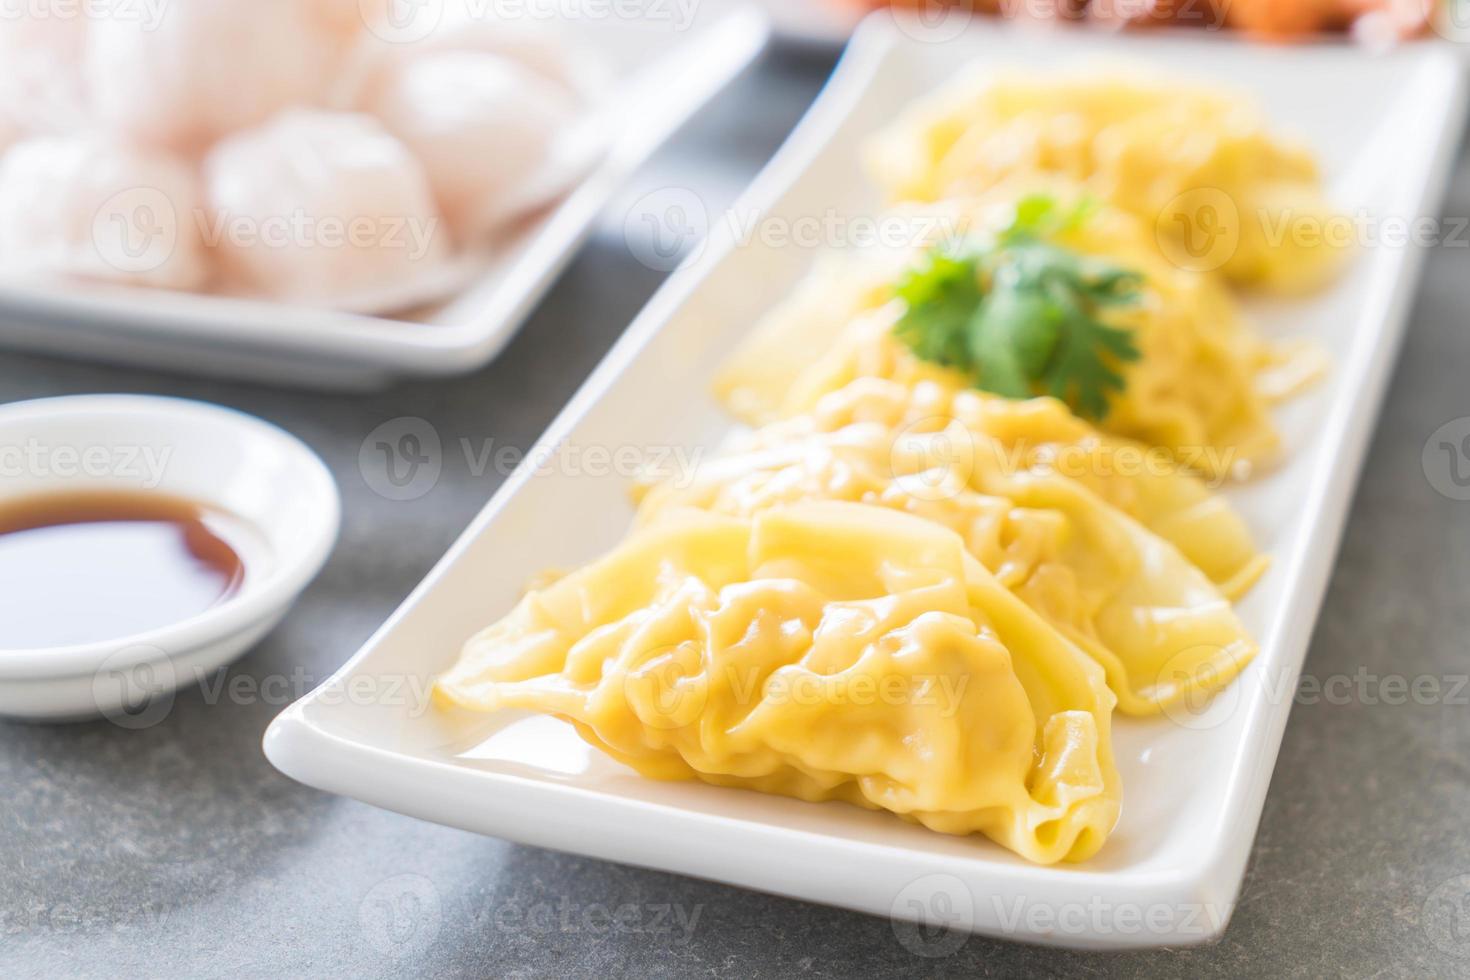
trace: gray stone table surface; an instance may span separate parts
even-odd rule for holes
[[[624,217],[648,191],[681,185],[723,208],[779,143],[831,70],[832,52],[779,48],[768,53],[641,172],[502,358],[477,375],[352,396],[273,390],[0,353],[0,401],[105,390],[201,397],[252,412],[294,431],[324,456],[345,493],[345,530],[332,560],[287,621],[230,671],[261,693],[186,690],[160,725],[130,732],[104,722],[54,728],[0,724],[0,977],[675,976],[1470,976],[1470,862],[1470,706],[1455,680],[1470,672],[1470,505],[1436,492],[1421,465],[1421,448],[1440,424],[1470,414],[1470,249],[1445,244],[1430,256],[1409,333],[1365,469],[1305,670],[1347,696],[1300,698],[1292,713],[1238,909],[1226,937],[1214,947],[1135,954],[1086,954],[971,938],[942,958],[916,956],[887,921],[665,874],[529,848],[432,825],[310,790],[278,774],[260,754],[260,736],[280,708],[347,658],[423,576],[502,480],[448,456],[440,483],[420,500],[395,504],[372,493],[358,468],[358,450],[372,428],[399,415],[428,418],[447,440],[528,447],[661,281],[627,248]],[[1443,697],[1402,704],[1381,682],[1390,676],[1440,678]],[[1445,214],[1470,215],[1470,163],[1461,161]]]

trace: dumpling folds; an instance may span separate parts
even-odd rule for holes
[[[1096,206],[1085,219],[1056,234],[1055,241],[1078,254],[1103,259],[1144,277],[1139,304],[1109,311],[1108,322],[1131,329],[1141,355],[1137,361],[1118,366],[1126,386],[1108,397],[1109,412],[1098,425],[1111,434],[1166,448],[1186,466],[1211,477],[1242,475],[1277,458],[1281,441],[1269,414],[1270,404],[1293,391],[1279,389],[1282,374],[1310,378],[1320,371],[1320,355],[1301,346],[1267,343],[1239,313],[1232,297],[1214,278],[1172,265],[1158,254],[1153,230],[1122,210]],[[955,385],[969,384],[964,374],[916,358],[891,332],[905,308],[893,293],[905,269],[920,260],[924,247],[907,253],[875,252],[825,262],[795,294],[767,315],[733,355],[716,383],[717,392],[737,415],[755,425],[809,409],[819,395],[857,376],[948,378]],[[1016,202],[1036,191],[1069,205],[1082,195],[1076,186],[1027,184],[976,200],[949,203],[931,213],[935,228],[984,238],[1010,220]],[[906,219],[917,225],[925,212],[911,212]]]
[[[610,555],[526,597],[507,617],[468,641],[459,661],[437,684],[439,695],[470,709],[523,708],[569,719],[585,739],[650,778],[700,780],[816,801],[837,800],[888,810],[942,833],[982,833],[1033,862],[1079,861],[1098,851],[1117,819],[1121,797],[1108,728],[1114,699],[1099,668],[1012,595],[966,553],[959,536],[935,524],[882,508],[843,503],[817,503],[767,510],[749,520],[687,510],[638,532]]]
[[[1007,471],[999,454],[974,451],[972,437],[956,421],[934,430],[897,431],[880,423],[858,422],[830,432],[803,432],[800,421],[753,435],[751,449],[718,457],[701,467],[693,480],[669,480],[648,490],[638,516],[646,523],[689,506],[747,518],[772,508],[812,500],[838,500],[882,506],[932,520],[958,533],[971,555],[1034,610],[1101,664],[1125,714],[1151,715],[1186,697],[1207,697],[1232,680],[1258,650],[1220,590],[1173,547],[1072,479],[1039,470]]]
[[[1009,485],[996,474],[1051,473],[1078,482],[1173,545],[1232,601],[1245,593],[1269,564],[1258,551],[1244,522],[1228,503],[1161,451],[1099,433],[1053,398],[1012,400],[967,388],[948,371],[887,348],[886,353],[870,348],[839,369],[834,369],[804,391],[792,390],[790,406],[804,412],[788,422],[792,431],[834,431],[855,422],[875,422],[911,433],[942,428],[957,420],[965,433],[965,446],[980,458],[991,456],[993,465],[975,469],[996,479],[975,489],[1006,497]],[[789,429],[773,425],[762,431],[771,443],[790,436]]]
[[[1273,137],[1256,106],[1232,94],[1149,80],[1014,76],[991,80],[975,72],[910,108],[871,142],[866,155],[869,171],[894,201],[932,201],[972,196],[1010,180],[1052,177],[1079,182],[1091,193],[1142,218],[1156,234],[1161,253],[1187,267],[1218,271],[1232,281],[1298,293],[1319,285],[1338,268],[1344,249],[1327,237],[1291,234],[1292,226],[1320,229],[1332,218],[1316,162],[1305,148]]]

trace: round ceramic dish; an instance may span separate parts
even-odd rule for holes
[[[0,622],[0,716],[38,720],[70,720],[105,715],[125,721],[145,714],[151,701],[199,679],[240,655],[277,624],[324,563],[336,539],[340,522],[340,498],[328,469],[307,446],[279,428],[239,412],[199,402],[146,396],[96,395],[37,400],[0,407],[0,501],[49,492],[86,490],[153,491],[226,511],[249,525],[257,535],[249,573],[238,592],[204,612],[168,626],[110,641],[41,649],[6,649]]]

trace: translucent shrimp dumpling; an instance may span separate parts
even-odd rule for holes
[[[371,11],[365,0],[298,0],[314,24],[339,42],[350,43],[358,41],[366,28]],[[382,0],[385,7],[393,0]]]
[[[2,157],[8,148],[22,137],[24,131],[17,121],[0,111],[0,157]]]
[[[210,152],[204,163],[210,235],[229,290],[307,304],[367,309],[380,304],[374,299],[434,276],[444,264],[449,247],[423,169],[400,142],[368,115],[293,109],[266,124],[225,139]]]
[[[83,137],[44,136],[27,139],[13,145],[0,161],[0,268],[13,275],[66,275],[137,285],[186,290],[201,287],[208,273],[199,222],[199,188],[191,167],[165,153]]]
[[[415,59],[450,51],[476,52],[495,55],[517,63],[541,77],[553,82],[581,101],[592,101],[602,89],[607,71],[595,52],[582,45],[553,19],[499,18],[472,9],[464,0],[449,0],[440,10],[426,4],[411,16],[388,19],[387,0],[376,0],[380,9],[372,9],[362,16],[367,28],[365,40],[358,53],[356,83],[362,99],[375,100],[381,87],[397,69]],[[334,0],[317,0],[318,4],[330,4]]]
[[[444,51],[408,61],[393,72],[367,108],[398,136],[424,165],[441,208],[459,240],[466,243],[482,238],[511,216],[541,204],[565,189],[580,171],[571,145],[578,115],[576,102],[565,88],[514,61],[491,54],[467,51]]]
[[[259,122],[289,105],[312,104],[324,98],[331,78],[345,56],[346,38],[334,34],[310,4],[295,0],[253,0],[249,2],[197,2],[172,4],[156,25],[139,18],[101,18],[93,24],[82,69],[95,110],[102,122],[124,136],[196,151],[227,133]]]
[[[581,46],[552,20],[541,20],[530,23],[475,16],[472,10],[447,10],[442,28],[422,43],[425,50],[463,50],[494,54],[517,62],[582,98],[592,98],[605,74],[594,53]]]
[[[0,16],[0,63],[4,72],[4,83],[0,85],[0,150],[4,145],[7,132],[14,138],[27,134],[69,132],[80,128],[84,120],[81,78],[76,68],[87,36],[89,21],[82,16],[59,16],[59,10],[48,16]]]
[[[590,52],[576,44],[574,40],[553,29],[535,29],[528,27],[509,27],[502,23],[488,24],[484,21],[449,23],[442,43],[446,46],[495,54],[518,62],[539,75],[555,82],[580,98],[589,100],[594,97],[606,74],[601,63]]]

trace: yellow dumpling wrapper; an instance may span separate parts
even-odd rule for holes
[[[1313,378],[1322,367],[1306,348],[1265,342],[1239,312],[1232,296],[1212,277],[1176,267],[1158,256],[1151,230],[1118,208],[1096,207],[1078,224],[1057,234],[1056,243],[1082,255],[1103,259],[1143,277],[1137,305],[1109,310],[1108,322],[1131,330],[1141,357],[1119,367],[1125,387],[1110,394],[1108,415],[1098,424],[1109,433],[1168,449],[1187,466],[1210,477],[1243,476],[1277,458],[1281,443],[1268,408],[1284,394],[1276,380],[1285,372]],[[919,359],[891,334],[905,307],[892,296],[905,267],[918,262],[928,242],[911,251],[857,256],[820,265],[798,292],[767,315],[730,358],[716,381],[716,393],[743,419],[756,425],[807,410],[822,393],[859,376],[948,378],[959,386],[969,383],[963,374]],[[947,235],[986,235],[1005,223],[1026,192],[1007,191],[991,197],[946,205],[933,228]],[[1073,186],[1050,184],[1043,192],[1069,206],[1081,193]]]
[[[1171,544],[1231,601],[1244,594],[1266,568],[1269,560],[1257,550],[1247,526],[1228,502],[1200,479],[1180,468],[1168,454],[1139,444],[1102,435],[1053,398],[1010,400],[960,385],[951,372],[897,352],[903,370],[889,371],[881,364],[865,362],[837,371],[805,392],[792,391],[793,401],[804,409],[785,425],[769,425],[756,436],[771,446],[793,435],[815,431],[834,431],[858,422],[872,422],[909,434],[937,431],[957,421],[962,440],[953,450],[992,460],[989,465],[974,464],[972,479],[979,492],[1016,499],[1020,484],[1000,477],[1039,473],[1063,476],[1078,483]]]
[[[1002,583],[1103,666],[1123,712],[1150,716],[1192,694],[1210,694],[1233,679],[1258,650],[1219,588],[1174,547],[1076,481],[1039,468],[1011,473],[1002,454],[969,451],[970,437],[956,421],[939,430],[898,432],[881,424],[863,423],[803,436],[787,424],[752,439],[760,447],[719,457],[702,467],[693,481],[671,480],[652,487],[641,500],[641,523],[691,506],[747,518],[769,508],[812,500],[842,500],[892,508],[939,523],[961,535],[968,551]]]
[[[1055,177],[1077,182],[1092,194],[1141,218],[1155,236],[1159,253],[1182,268],[1219,272],[1234,282],[1300,293],[1320,285],[1338,268],[1348,243],[1326,233],[1338,217],[1326,203],[1316,162],[1305,148],[1273,137],[1255,105],[1230,93],[1122,76],[1104,80],[1019,76],[988,79],[974,72],[911,107],[871,142],[866,155],[870,172],[893,201],[936,201],[974,196],[1016,178]]]
[[[956,421],[937,429],[896,430],[879,422],[859,422],[828,432],[799,419],[751,435],[749,449],[717,457],[700,467],[693,479],[671,479],[645,489],[638,516],[643,524],[691,506],[747,518],[768,509],[813,500],[840,500],[886,507],[931,520],[958,533],[970,553],[1005,586],[1102,665],[1123,712],[1147,717],[1187,698],[1205,698],[1233,680],[1258,651],[1224,594],[1174,547],[1076,481],[1040,468],[1013,471],[1002,451],[976,451],[973,437]]]
[[[882,508],[846,503],[809,503],[765,511],[750,520],[685,510],[636,533],[610,555],[524,598],[508,616],[468,641],[457,664],[437,681],[438,696],[475,710],[528,709],[565,718],[589,742],[650,778],[700,780],[814,801],[837,800],[889,811],[946,834],[982,833],[1034,863],[1083,860],[1101,847],[1119,815],[1120,789],[1111,749],[1110,714],[1115,702],[1100,668],[1011,594],[966,553],[958,535],[935,524]]]

